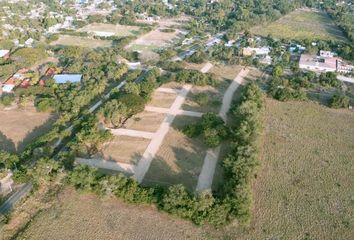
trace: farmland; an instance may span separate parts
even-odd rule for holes
[[[50,115],[51,114],[37,112],[34,107],[27,107],[24,109],[13,109],[9,110],[1,109],[0,112],[0,149],[5,150],[12,152],[21,152],[25,147],[39,136],[50,130],[51,125],[54,121],[55,117]]]
[[[91,48],[103,47],[107,47],[111,46],[111,41],[106,40],[94,39],[89,38],[85,37],[74,36],[66,35],[60,35],[58,40],[55,41],[50,44],[53,45],[63,45],[84,47]]]
[[[273,37],[277,38],[292,39],[296,39],[300,40],[307,39],[311,40],[315,39],[326,40],[332,39],[333,40],[347,41],[340,29],[337,27],[327,14],[320,12],[315,12],[308,10],[297,10],[281,18],[280,19],[265,26],[261,25],[255,27],[251,29],[251,32],[258,35],[265,36],[271,35]]]

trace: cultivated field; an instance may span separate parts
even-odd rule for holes
[[[118,162],[122,163],[135,164],[139,161],[150,141],[148,139],[140,138],[125,136],[115,136],[113,140],[105,146],[101,153],[94,157],[104,158],[105,160]]]
[[[199,174],[201,170],[206,152],[206,148],[200,139],[192,139],[185,136],[182,132],[183,127],[189,124],[198,122],[201,120],[193,117],[177,116],[174,121],[160,148],[151,164],[151,165],[143,181],[143,184],[148,185],[161,185],[166,186],[176,184],[182,184],[192,191],[194,191],[197,183]]]
[[[82,28],[78,29],[79,32],[107,33],[112,33],[116,36],[121,37],[136,35],[137,31],[139,31],[139,27],[135,26],[119,25],[100,23],[94,23],[87,25]]]
[[[306,10],[297,10],[281,18],[280,19],[265,26],[260,25],[251,29],[251,32],[257,35],[267,36],[270,34],[272,37],[290,39],[300,39],[298,40],[307,39],[316,39],[327,40],[331,39],[336,40],[347,41],[342,32],[326,14],[321,12],[317,12]]]
[[[53,45],[62,45],[77,46],[90,48],[105,47],[110,47],[111,45],[111,41],[105,40],[96,39],[84,37],[75,36],[65,35],[60,35],[58,40],[55,41],[50,44]]]
[[[28,144],[32,142],[38,137],[50,130],[52,124],[55,120],[55,117],[47,113],[38,113],[34,107],[27,107],[23,109],[19,109],[5,110],[1,107],[0,112],[0,149],[6,150],[12,152],[21,152]]]

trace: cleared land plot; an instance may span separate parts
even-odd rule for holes
[[[229,80],[220,81],[220,83],[217,87],[207,86],[194,86],[187,96],[185,102],[182,107],[183,110],[201,112],[205,113],[206,112],[213,112],[218,113],[221,105],[223,96],[227,88],[230,84],[230,81]],[[206,103],[200,102],[201,95],[205,95],[207,99]]]
[[[51,43],[51,45],[62,45],[77,46],[90,48],[105,47],[110,47],[111,45],[111,41],[106,40],[94,39],[84,37],[74,36],[64,35],[60,35],[58,40]]]
[[[157,211],[155,207],[132,204],[127,204],[115,199],[102,199],[92,194],[81,194],[72,189],[65,189],[58,197],[57,203],[53,207],[39,213],[19,236],[17,239],[40,240],[44,240],[51,239],[56,240],[79,239],[92,240],[101,239],[114,240],[112,239],[129,240],[136,240],[145,239],[149,240],[162,239],[191,239],[196,240],[213,239],[217,238],[214,234],[210,235],[212,230],[208,231],[205,228],[197,227],[190,222]]]
[[[195,64],[197,63],[192,63],[184,61],[183,60],[182,64],[184,68],[194,70],[200,71],[205,65],[207,63]]]
[[[199,174],[201,170],[206,152],[206,148],[200,139],[193,139],[189,138],[182,133],[181,130],[185,126],[189,124],[198,122],[200,119],[191,117],[181,116],[177,116],[172,124],[172,126],[165,138],[163,143],[152,162],[150,167],[143,181],[143,185],[161,185],[166,186],[176,184],[182,184],[192,191],[195,189],[198,179]]]
[[[347,110],[333,110],[314,103],[294,102],[284,103],[271,100],[267,100],[265,122],[266,120],[263,150],[261,162],[262,166],[255,181],[254,190],[255,207],[252,225],[243,231],[230,231],[229,235],[237,239],[351,239],[354,234],[353,182],[354,166],[353,158],[354,154],[354,113]]]
[[[170,108],[177,96],[177,94],[160,92],[159,91],[155,91],[153,94],[152,99],[148,105],[151,106],[157,107]]]
[[[132,164],[136,164],[140,159],[150,141],[151,140],[147,139],[125,136],[115,136],[113,141],[107,144],[102,151],[98,156],[103,158],[106,160],[124,163]]]
[[[208,73],[216,74],[214,75],[221,79],[227,79],[232,80],[236,77],[243,67],[239,65],[216,65],[208,71],[210,72]]]
[[[108,33],[112,33],[116,36],[120,37],[131,36],[136,35],[137,31],[139,31],[139,27],[135,26],[119,25],[99,23],[93,23],[78,29],[78,32],[97,32]]]
[[[170,44],[174,38],[176,38],[179,31],[177,30],[174,32],[162,32],[160,28],[156,28],[158,29],[153,30],[146,34],[141,36],[137,39],[127,46],[127,48],[131,50],[142,51],[152,51],[156,49],[170,45]]]
[[[165,117],[165,114],[150,112],[145,111],[143,112],[138,114],[131,118],[125,123],[124,127],[128,129],[151,132],[156,132]]]
[[[50,130],[52,125],[56,118],[56,117],[50,114],[46,113],[38,113],[34,107],[27,107],[24,109],[18,109],[6,110],[0,109],[0,149],[6,150],[12,152],[19,152],[23,151],[26,146],[34,141],[38,137]]]
[[[277,38],[294,39],[302,40],[307,39],[336,40],[347,41],[342,32],[334,23],[327,14],[320,12],[298,10],[293,12],[266,26],[258,26],[251,29],[251,32],[258,35],[266,36],[270,35]]]

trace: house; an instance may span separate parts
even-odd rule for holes
[[[15,88],[16,84],[16,80],[12,77],[10,78],[5,82],[4,82],[2,87],[2,91],[6,93],[12,93],[12,90]]]
[[[267,47],[256,48],[247,47],[242,49],[242,55],[245,56],[253,56],[251,55],[261,56],[263,55],[264,56],[268,55],[270,53],[270,49],[271,48]]]
[[[290,53],[294,53],[296,52],[303,53],[306,49],[307,48],[299,44],[297,44],[295,45],[290,46],[288,50],[289,50]]]
[[[12,187],[14,183],[14,182],[12,178],[12,172],[8,172],[6,176],[1,179],[0,180],[0,196],[5,196],[11,192],[12,192]]]
[[[335,54],[333,52],[329,51],[320,50],[320,56],[324,58],[333,58]]]
[[[82,77],[82,75],[80,74],[57,74],[53,76],[54,81],[58,84],[71,83],[79,83],[81,81]]]
[[[5,49],[1,49],[0,52],[0,58],[5,59],[5,60],[9,58],[10,56],[10,51]]]
[[[337,58],[329,57],[315,56],[317,55],[302,54],[300,58],[299,64],[299,68],[316,72],[335,72],[337,69]]]
[[[30,38],[25,41],[25,46],[28,47],[32,47],[33,45],[34,39]]]
[[[337,72],[345,74],[352,73],[354,72],[354,66],[346,63],[340,59],[337,59]]]

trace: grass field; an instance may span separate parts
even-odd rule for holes
[[[156,132],[159,127],[161,123],[165,117],[165,114],[151,112],[147,112],[145,111],[143,112],[138,114],[128,120],[124,125],[125,128],[130,129],[141,131]]]
[[[214,67],[210,69],[209,73],[211,73],[215,74],[218,78],[223,79],[233,80],[238,74],[241,71],[242,67],[243,66],[237,65],[215,65]]]
[[[281,18],[280,19],[265,26],[261,25],[253,28],[251,30],[252,33],[257,35],[268,36],[269,34],[273,37],[277,38],[292,39],[296,39],[300,40],[307,39],[314,40],[312,39],[330,40],[330,39],[334,40],[347,41],[342,32],[326,14],[321,12],[317,12],[300,10],[297,10]]]
[[[160,148],[147,173],[143,181],[143,184],[148,185],[163,185],[182,184],[192,191],[195,189],[199,174],[201,170],[206,152],[206,148],[200,139],[193,139],[189,138],[182,133],[181,130],[185,126],[191,123],[195,123],[200,120],[197,118],[182,116],[177,116],[174,121]]]
[[[177,94],[169,93],[165,93],[156,91],[153,93],[152,100],[147,104],[150,106],[168,108],[170,108],[177,96]]]
[[[94,23],[87,25],[82,28],[78,29],[79,32],[101,32],[114,33],[114,35],[120,37],[131,36],[136,35],[137,31],[139,31],[139,27],[135,26],[121,25],[117,24],[117,25],[112,24],[98,23]]]
[[[273,100],[267,100],[265,122],[266,120],[263,151],[261,162],[262,166],[259,170],[254,186],[255,209],[251,226],[246,229],[230,230],[227,234],[237,239],[351,239],[354,234],[353,182],[354,168],[353,158],[354,154],[354,113],[347,110],[333,110],[314,103],[293,102],[287,103],[278,102]]]
[[[297,239],[302,240],[307,239],[350,240],[354,234],[353,182],[354,130],[354,113],[347,110],[333,110],[314,103],[294,102],[284,103],[267,99],[265,115],[265,132],[261,158],[261,165],[253,185],[254,205],[252,220],[249,226],[240,226],[234,224],[218,229],[194,226],[188,222],[158,211],[150,206],[125,204],[118,200],[102,199],[90,194],[79,194],[70,188],[60,194],[55,206],[35,217],[18,239],[155,239]],[[164,175],[165,168],[155,169],[159,174]],[[176,128],[181,127],[184,121],[179,120]]]
[[[105,146],[101,153],[97,154],[97,157],[103,158],[106,160],[118,162],[131,164],[135,164],[139,161],[150,141],[150,140],[146,139],[126,136],[115,136],[113,140]]]
[[[94,39],[84,37],[65,35],[60,35],[58,40],[51,43],[51,45],[62,45],[77,46],[90,48],[105,47],[110,47],[111,45],[111,41],[106,40]]]
[[[211,112],[218,113],[219,110],[221,106],[223,95],[230,84],[230,81],[226,80],[222,80],[224,81],[220,81],[220,83],[217,87],[207,86],[194,86],[188,94],[186,98],[186,100],[182,106],[183,111],[184,110],[193,111],[206,113],[207,112]],[[208,98],[208,102],[206,104],[202,104],[198,103],[197,99],[200,94],[204,94],[209,97]]]
[[[51,129],[51,124],[55,121],[55,117],[47,113],[38,113],[34,107],[27,107],[23,109],[16,109],[8,110],[0,109],[0,149],[6,150],[10,152],[19,152],[23,151],[26,146],[37,138]]]

